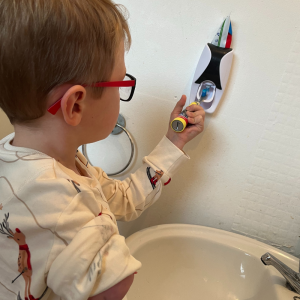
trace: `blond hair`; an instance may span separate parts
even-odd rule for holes
[[[124,38],[126,50],[130,49],[131,37],[126,15],[127,11],[124,6],[118,5],[109,0],[0,0],[0,106],[13,124],[37,119],[45,114],[47,96],[53,88],[68,82],[80,84],[91,84],[98,81],[108,81],[111,75],[115,59],[115,55],[120,43]],[[93,88],[94,95],[101,96],[102,88]]]

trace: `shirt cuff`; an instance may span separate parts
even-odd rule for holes
[[[188,161],[191,158],[176,146],[175,146],[165,135],[155,148],[148,156],[144,157],[143,161],[149,165],[155,170],[162,170],[164,173],[161,179],[165,185],[170,182],[171,178],[177,171],[182,164]]]

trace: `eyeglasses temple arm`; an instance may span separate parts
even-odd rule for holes
[[[53,115],[55,115],[60,108],[61,106],[61,102],[62,98],[61,98],[58,100],[46,110]]]

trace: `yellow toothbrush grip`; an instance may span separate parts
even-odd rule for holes
[[[172,129],[176,132],[183,132],[186,127],[188,123],[187,115],[185,113],[185,109],[181,114],[172,121],[170,125]],[[196,102],[192,102],[189,106],[194,105],[198,105],[200,104]]]
[[[172,129],[176,132],[181,132],[186,128],[187,124],[187,120],[184,118],[180,116],[176,118],[171,122],[171,125],[170,123]]]

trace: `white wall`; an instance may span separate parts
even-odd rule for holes
[[[299,24],[300,2],[296,0],[271,0],[257,1],[245,0],[211,1],[187,0],[120,0],[130,11],[129,22],[133,39],[132,47],[126,58],[127,71],[137,77],[137,87],[134,99],[129,103],[121,103],[121,113],[126,117],[127,125],[137,144],[137,157],[130,170],[118,178],[123,178],[140,166],[142,157],[148,154],[166,132],[170,113],[179,97],[184,93],[188,95],[193,73],[205,43],[210,42],[224,18],[231,12],[233,31],[232,47],[235,52],[232,70],[226,93],[214,115],[207,115],[205,131],[185,148],[191,159],[164,190],[161,199],[137,220],[127,224],[120,223],[121,232],[126,236],[138,230],[154,225],[168,223],[184,223],[204,225],[245,234],[282,248],[299,256],[300,192],[299,186],[300,180],[300,123],[299,119],[300,99],[300,47]],[[112,171],[114,159],[111,155],[111,170],[105,165],[104,171]],[[91,160],[99,153],[93,148]]]
[[[10,123],[7,117],[4,112],[0,108],[0,139],[1,139],[12,132],[13,132],[13,127]]]

